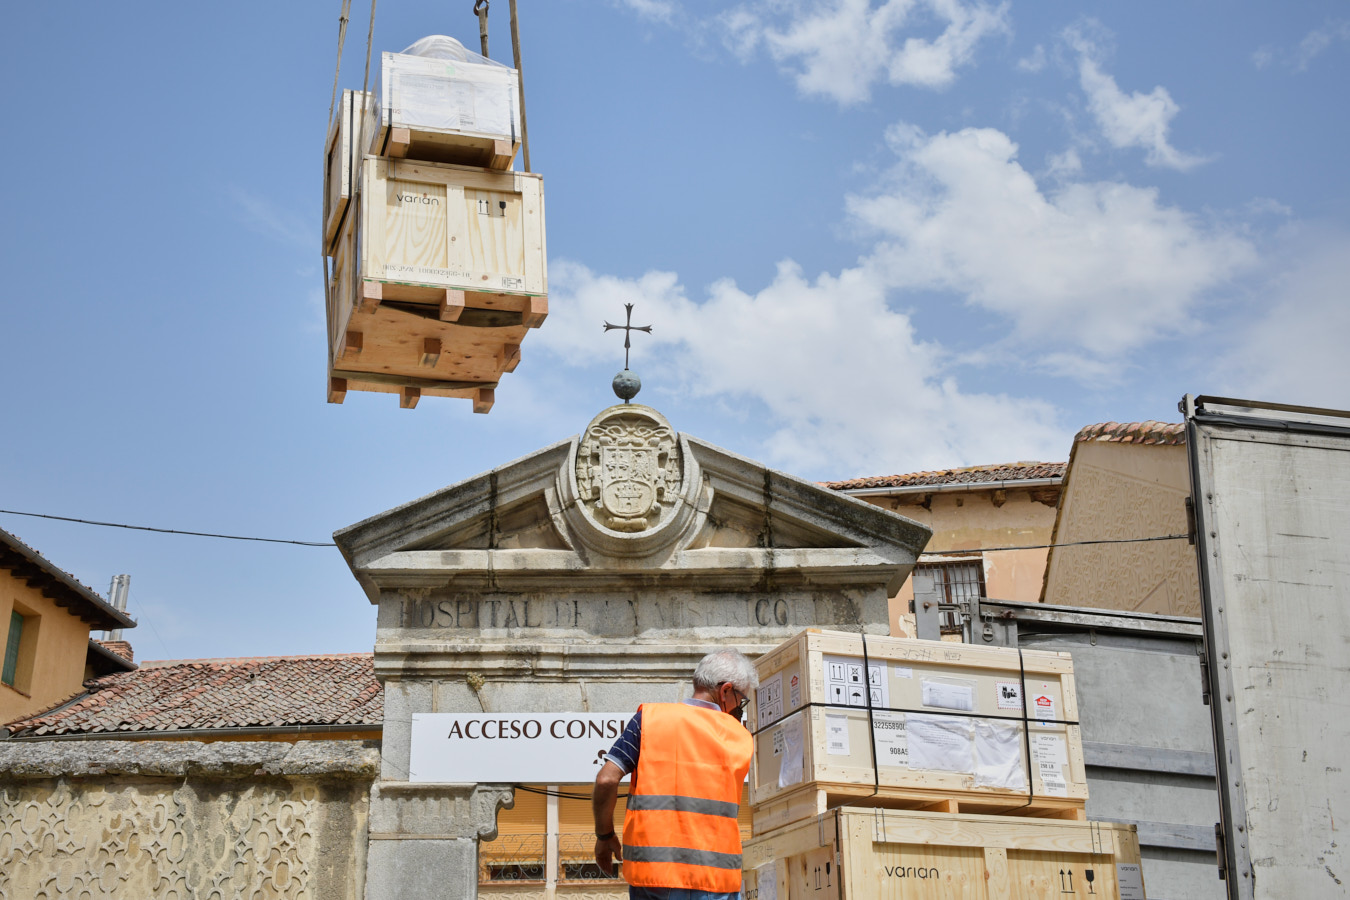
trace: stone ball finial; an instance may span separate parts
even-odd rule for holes
[[[641,388],[641,382],[639,377],[629,370],[625,369],[615,375],[612,384],[613,391],[620,399],[627,403],[638,394]]]

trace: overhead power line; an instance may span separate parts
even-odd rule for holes
[[[1190,534],[1183,533],[1137,538],[1099,539],[1044,544],[1000,547],[983,547],[963,549],[939,550],[927,550],[921,551],[923,555],[945,555],[970,554],[983,552],[1049,549],[1078,546],[1138,543],[1190,539]]]
[[[287,544],[309,547],[336,547],[335,543],[224,534],[107,522],[55,515],[0,509],[0,514],[16,515],[105,527],[112,527],[132,530],[233,540]],[[952,555],[1060,548],[1064,547],[1152,542],[1189,539],[1190,535],[1182,533],[1138,538],[1125,538],[1086,540],[1045,544],[996,547],[981,547],[957,549],[923,551],[923,555]]]
[[[0,513],[70,522],[82,524],[168,534],[174,534],[243,541],[263,542],[295,545],[310,547],[335,547],[334,542],[320,542],[212,533],[98,521],[53,515],[0,509]]]

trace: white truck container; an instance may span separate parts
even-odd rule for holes
[[[1220,802],[1219,845],[1221,871],[1231,900],[1278,900],[1350,896],[1350,859],[1343,830],[1350,812],[1350,550],[1350,413],[1189,395],[1183,399],[1202,595],[1206,682],[1214,734]]]

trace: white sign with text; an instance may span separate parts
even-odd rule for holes
[[[580,784],[593,782],[607,753],[627,725],[632,713],[537,713],[464,714],[424,713],[412,715],[409,781],[444,783],[519,783]]]

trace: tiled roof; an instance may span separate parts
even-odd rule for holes
[[[1075,437],[1075,442],[1110,442],[1163,445],[1185,445],[1184,425],[1180,423],[1166,423],[1154,421],[1133,423],[1124,423],[1108,422],[1088,426],[1080,430]]]
[[[115,608],[92,589],[76,580],[72,575],[56,566],[13,534],[0,528],[0,567],[9,570],[16,577],[41,590],[58,606],[66,608],[96,629],[134,628],[137,623],[123,612]]]
[[[1002,482],[1012,482],[1032,479],[1063,478],[1067,463],[1025,462],[1012,463],[920,472],[898,475],[865,477],[846,480],[820,483],[826,488],[844,491],[873,488],[988,484],[992,487]]]
[[[5,725],[12,735],[22,732],[22,736],[103,733],[161,732],[188,729],[226,729],[276,726],[345,725],[376,728],[383,723],[382,688],[374,674],[372,653],[304,656],[150,662],[133,671],[113,674],[85,683],[88,693],[53,709]]]

